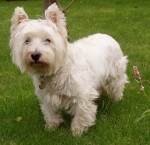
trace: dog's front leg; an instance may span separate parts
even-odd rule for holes
[[[71,126],[71,130],[74,136],[75,135],[80,135],[87,130],[90,126],[94,125],[96,119],[96,115],[97,107],[93,102],[94,101],[83,99],[80,98],[79,100],[78,98],[72,107],[71,110],[72,112],[70,113],[74,114],[74,116]]]
[[[54,102],[50,102],[48,103],[47,101],[41,104],[41,109],[43,113],[45,122],[46,122],[45,127],[46,130],[52,130],[56,128],[58,126],[63,122],[63,120],[60,115],[59,112],[58,107]]]

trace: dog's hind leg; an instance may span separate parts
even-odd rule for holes
[[[128,81],[128,78],[125,72],[126,70],[126,66],[128,61],[126,57],[122,57],[122,58],[119,62],[115,63],[113,67],[112,68],[111,72],[108,79],[107,90],[108,95],[113,99],[116,101],[121,100],[123,96],[123,94],[125,83],[129,82]]]

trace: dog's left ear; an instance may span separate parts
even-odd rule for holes
[[[16,7],[13,15],[11,19],[11,26],[12,24],[11,28],[12,30],[16,29],[18,25],[24,21],[25,21],[29,19],[28,16],[22,7],[17,7],[17,9]]]
[[[65,37],[69,37],[67,36],[66,21],[65,14],[60,10],[56,3],[53,3],[52,5],[48,7],[48,8],[45,12],[45,16],[46,20],[50,21],[51,22],[56,25],[56,26],[61,34],[65,36]]]

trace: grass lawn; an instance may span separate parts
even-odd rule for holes
[[[131,83],[126,86],[123,100],[117,103],[111,102],[105,95],[98,102],[99,106],[97,116],[96,125],[90,128],[88,132],[81,137],[72,137],[70,130],[70,123],[71,119],[68,115],[64,114],[65,122],[59,128],[52,132],[48,132],[44,131],[44,123],[43,116],[41,113],[37,97],[34,94],[34,88],[31,79],[26,75],[21,73],[11,61],[9,45],[9,35],[10,21],[13,11],[16,6],[20,6],[24,7],[30,18],[35,18],[43,15],[42,0],[35,0],[13,1],[7,2],[4,0],[0,0],[0,145],[81,145],[150,145],[150,118],[145,118],[137,123],[133,123],[144,111],[150,109],[150,0],[77,0],[67,13],[67,19],[70,38],[73,41],[80,38],[97,32],[106,33],[114,37],[120,44],[125,55],[128,55],[129,61],[127,72]],[[140,91],[140,85],[136,82],[132,69],[133,65],[137,65],[141,74],[141,75],[145,89],[146,96]],[[63,7],[65,7],[71,0],[60,0]]]

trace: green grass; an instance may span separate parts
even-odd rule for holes
[[[44,131],[44,123],[43,116],[41,113],[38,100],[34,94],[34,90],[31,79],[26,75],[21,73],[12,63],[10,55],[9,42],[9,35],[10,21],[13,11],[16,6],[23,6],[28,14],[30,18],[35,18],[43,15],[42,2],[41,0],[31,1],[32,0],[6,2],[5,0],[1,0],[0,3],[0,145],[46,145],[50,144],[57,145],[78,145],[82,144],[87,145],[150,145],[150,130],[149,126],[150,122],[149,118],[145,118],[137,123],[133,123],[144,111],[150,109],[150,7],[150,1],[146,0],[77,0],[74,4],[68,11],[67,16],[68,27],[71,41],[97,32],[106,33],[114,37],[120,44],[125,55],[128,55],[129,61],[127,72],[131,83],[126,86],[123,100],[117,103],[112,102],[104,96],[98,103],[99,107],[97,117],[96,125],[90,128],[88,132],[81,137],[72,137],[70,130],[70,117],[64,114],[65,122],[64,124],[54,131],[49,133]],[[146,97],[139,89],[140,87],[135,80],[132,69],[132,65],[137,65],[139,69],[145,87]],[[61,1],[64,8],[69,2],[69,0]],[[22,117],[22,121],[16,121],[17,117]]]

